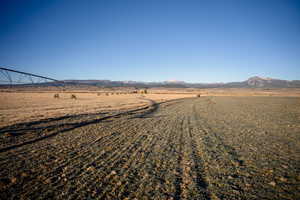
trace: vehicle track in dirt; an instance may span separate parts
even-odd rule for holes
[[[0,131],[3,135],[6,131],[19,129],[20,137],[14,140],[6,140],[0,155],[0,199],[121,199],[292,199],[299,199],[299,152],[300,112],[296,110],[300,108],[299,99],[288,98],[224,97],[201,97],[172,101],[159,104],[152,102],[149,106],[131,111],[109,115],[105,118],[94,115],[77,116],[72,118],[44,121],[40,123],[24,124],[6,128]],[[49,134],[46,129],[38,129],[42,132],[42,139],[37,139],[32,130],[42,123],[42,127],[52,126]],[[291,110],[284,113],[279,113],[278,105]],[[69,127],[61,129],[64,123],[82,125]],[[271,103],[269,107],[259,103],[266,100]],[[257,107],[263,114],[257,114]],[[267,137],[269,141],[262,143]],[[286,123],[292,126],[285,127]]]

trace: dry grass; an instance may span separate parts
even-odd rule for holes
[[[117,110],[124,110],[142,106],[144,106],[149,102],[142,98],[140,94],[136,94],[124,95],[126,94],[104,96],[106,95],[98,95],[101,93],[71,93],[59,93],[59,98],[52,98],[58,93],[50,92],[39,93],[27,92],[22,93],[18,92],[1,92],[0,99],[0,127],[17,123],[34,121],[47,118],[86,113],[93,113]],[[174,94],[147,94],[146,98],[151,99],[157,102],[161,102],[167,100],[188,97],[192,95]],[[72,99],[72,95],[76,96],[76,100]]]

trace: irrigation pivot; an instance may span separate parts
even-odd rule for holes
[[[34,84],[53,83],[57,84],[62,83],[62,84],[65,82],[51,78],[43,76],[25,72],[15,70],[2,67],[0,67],[0,85],[30,85]]]

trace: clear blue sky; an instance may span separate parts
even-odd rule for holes
[[[174,0],[108,0],[82,1],[72,0],[68,1],[58,0],[43,1],[21,0],[0,0],[0,65],[23,71],[35,73],[59,79],[100,79],[150,81],[179,80],[190,82],[224,82],[244,80],[251,76],[258,75],[291,80],[300,79],[300,1],[280,0]]]

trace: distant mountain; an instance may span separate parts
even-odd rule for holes
[[[184,81],[174,80],[167,80],[169,81],[164,81],[165,84],[185,84],[185,82]]]
[[[241,82],[226,83],[225,86],[226,87],[232,87],[251,88],[299,88],[300,86],[300,81],[298,80],[290,81],[277,79],[254,76],[255,77],[251,77],[245,81]]]
[[[74,86],[79,85],[106,87],[124,87],[147,88],[159,87],[174,88],[300,88],[300,80],[295,80],[291,81],[255,76],[241,82],[217,83],[187,83],[183,81],[173,80],[166,81],[162,82],[148,82],[126,81],[122,81],[100,80],[64,80],[64,85]],[[61,85],[61,83],[55,83],[48,83],[34,84],[41,86],[54,86]],[[32,86],[32,84],[27,84],[28,86]]]
[[[121,81],[99,80],[69,80],[65,81],[66,83],[81,84],[85,84],[97,86],[112,87],[135,87],[139,88],[156,87],[160,87],[183,88],[300,88],[300,80],[289,81],[277,79],[260,77],[259,76],[251,77],[245,81],[240,82],[218,83],[187,83],[183,81],[173,80],[166,81],[162,82],[147,82],[125,81]]]

